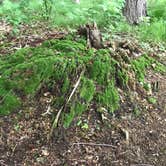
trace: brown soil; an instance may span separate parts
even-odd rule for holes
[[[38,103],[33,103],[33,106],[26,108],[26,107],[18,112],[6,117],[1,117],[0,122],[0,165],[6,165],[10,166],[15,165],[46,165],[50,166],[53,165],[57,166],[64,165],[90,165],[103,165],[107,166],[112,165],[112,166],[144,165],[164,166],[166,162],[165,156],[166,154],[166,112],[163,110],[155,109],[143,112],[137,117],[131,113],[127,113],[126,108],[117,113],[114,117],[107,115],[107,120],[103,122],[98,114],[93,110],[88,111],[82,118],[82,123],[87,123],[89,127],[85,129],[73,122],[73,126],[68,129],[59,128],[55,130],[52,138],[48,143],[47,138],[52,124],[51,115],[42,116],[44,109],[39,108]]]
[[[145,102],[145,101],[142,97],[137,101],[129,101],[125,98],[121,105],[121,109],[117,111],[114,115],[105,114],[103,119],[100,114],[93,109],[89,110],[79,119],[75,119],[72,126],[68,130],[60,127],[55,130],[51,139],[48,142],[48,137],[56,110],[52,110],[50,114],[42,115],[47,109],[46,99],[47,101],[49,99],[49,95],[42,94],[39,99],[27,102],[22,109],[8,116],[0,117],[0,165],[5,166],[30,166],[28,165],[38,166],[96,166],[165,166],[166,160],[166,103],[165,99],[166,89],[166,77],[159,74],[155,74],[151,71],[148,71],[146,80],[149,82],[159,82],[159,88],[157,92],[156,91],[150,92],[152,97],[156,97],[158,102],[153,105]],[[133,111],[133,104],[144,105],[144,111]],[[123,91],[119,89],[122,99],[124,96]]]

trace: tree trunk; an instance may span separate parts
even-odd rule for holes
[[[123,10],[123,14],[124,14],[127,20],[130,24],[139,24],[141,22],[142,18],[146,16],[147,14],[146,4],[146,0],[126,0],[125,6]]]
[[[78,5],[80,2],[80,0],[75,0],[75,1]]]

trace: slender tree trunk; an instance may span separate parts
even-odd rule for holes
[[[125,6],[123,10],[123,14],[124,14],[127,20],[130,24],[139,24],[141,22],[142,18],[146,16],[147,14],[146,4],[146,0],[126,0]]]

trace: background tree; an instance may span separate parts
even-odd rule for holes
[[[146,0],[126,0],[124,10],[123,8],[123,13],[126,17],[127,21],[132,24],[139,24],[143,17],[145,17],[147,14],[146,4]]]

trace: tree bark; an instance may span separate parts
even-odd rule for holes
[[[147,15],[146,3],[146,0],[126,0],[125,6],[123,10],[123,14],[124,14],[127,20],[130,24],[138,24],[143,20],[141,19]]]
[[[87,43],[87,47],[89,48],[94,47],[92,48],[99,49],[104,48],[102,37],[101,33],[97,26],[96,22],[94,22],[94,23],[90,25],[91,24],[86,24],[85,26],[81,26],[78,31],[78,34],[86,37]]]
[[[80,0],[75,0],[75,3],[79,4],[80,2]]]

